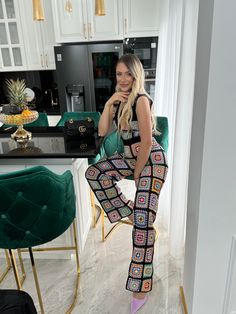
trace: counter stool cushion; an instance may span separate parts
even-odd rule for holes
[[[169,141],[168,142],[169,137],[168,118],[163,116],[158,116],[160,117],[155,117],[156,121],[156,128],[159,132],[160,130],[160,135],[155,135],[155,137],[158,143],[162,146],[166,153],[167,153],[168,149]]]
[[[71,224],[75,216],[75,195],[71,171],[67,171],[61,175],[56,174],[43,166],[30,167],[23,170],[0,175],[0,248],[12,249],[33,247],[50,241],[62,234]]]

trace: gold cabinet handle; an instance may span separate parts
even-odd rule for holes
[[[127,18],[125,18],[124,21],[125,34],[127,34]]]
[[[48,67],[48,57],[46,53],[45,58],[45,66]]]
[[[87,39],[87,33],[86,35],[87,32],[87,28],[85,23],[84,25],[84,38]]]
[[[93,36],[92,35],[92,28],[91,23],[88,23],[88,28],[89,36],[90,40]]]
[[[44,67],[44,63],[43,56],[44,55],[40,54],[41,62],[41,66]]]

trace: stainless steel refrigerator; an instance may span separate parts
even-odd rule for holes
[[[122,42],[115,42],[111,43],[103,43],[83,44],[65,45],[55,47],[56,70],[61,113],[68,111],[98,111],[102,112],[105,103],[110,96],[114,93],[116,81],[115,78],[115,67],[117,61],[123,53],[123,46]]]

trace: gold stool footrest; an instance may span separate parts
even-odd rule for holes
[[[18,279],[17,279],[20,286],[20,288],[23,284],[26,277],[26,275],[25,271],[21,254],[21,252],[18,248],[17,250],[20,264],[21,272],[22,276],[20,278],[18,270],[16,272],[18,275]],[[12,266],[11,263],[12,260],[13,263],[13,258],[15,261],[15,257],[13,256],[11,257],[11,262],[10,260],[9,255],[6,249],[5,250],[6,260],[6,264],[7,264],[5,269],[1,275],[0,276],[0,283],[2,282],[8,273]],[[15,266],[17,269],[16,260],[15,262]],[[14,255],[13,250],[11,254]],[[15,273],[14,269],[13,267],[13,270]],[[17,285],[18,287],[18,284]]]
[[[102,223],[102,242],[106,242],[105,241],[117,228],[123,224],[129,225],[133,226],[133,222],[128,218],[128,219],[121,220],[112,226],[110,230],[105,234],[105,223],[104,218],[108,216],[105,215],[103,208],[101,211]],[[154,225],[153,227],[156,233],[155,238],[156,241],[158,237],[158,230]]]
[[[5,250],[6,262],[7,265],[6,266],[5,270],[3,272],[0,276],[0,283],[2,282],[8,273],[11,268],[11,265],[9,257],[7,250]]]
[[[95,228],[98,221],[101,215],[102,209],[96,204],[95,203],[95,199],[93,191],[92,191],[90,187],[90,196],[91,204],[93,215],[93,227]]]

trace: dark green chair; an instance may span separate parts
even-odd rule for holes
[[[18,289],[22,289],[18,274],[13,249],[20,249],[25,252],[24,247],[29,250],[39,301],[41,313],[44,313],[43,305],[38,283],[37,275],[33,255],[33,251],[43,251],[50,250],[50,248],[38,248],[32,249],[32,247],[46,243],[56,238],[65,232],[71,226],[73,226],[75,244],[67,249],[75,251],[77,264],[77,281],[79,276],[79,262],[75,218],[76,209],[74,188],[72,174],[68,171],[61,175],[56,174],[43,166],[38,166],[18,171],[0,175],[0,248],[4,249],[8,249],[10,256]],[[53,250],[62,250],[62,248],[54,248]]]
[[[116,130],[114,131],[104,138],[103,144],[103,148],[106,156],[112,156],[115,152],[122,153],[124,152],[124,147],[123,142]],[[163,148],[167,153],[168,149],[168,121],[167,117],[156,117],[156,127],[160,134],[159,135],[155,135],[155,137],[158,142]]]
[[[157,130],[161,133],[159,135],[155,135],[155,137],[157,141],[163,148],[166,153],[168,152],[169,140],[169,131],[168,122],[168,118],[166,117],[158,116],[160,117],[156,117],[156,126]]]
[[[105,154],[106,157],[112,156],[115,152],[122,153],[124,152],[124,145],[122,140],[117,131],[115,130],[104,138],[103,143],[103,147]],[[167,153],[168,149],[168,121],[167,117],[156,117],[156,128],[159,134],[160,135],[155,135],[155,137],[158,142],[163,148]],[[107,238],[116,227],[123,223],[127,224],[131,224],[125,220],[123,220],[114,225],[106,235],[105,232],[105,228],[104,219],[105,215],[103,210],[101,211],[102,219],[102,241],[105,241]],[[126,179],[133,180],[133,176],[128,176],[130,177],[126,177]]]

